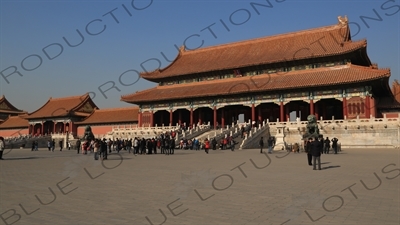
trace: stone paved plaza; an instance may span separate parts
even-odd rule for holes
[[[260,154],[259,150],[212,151],[207,155],[202,151],[192,151],[176,150],[175,155],[143,155],[135,156],[124,151],[119,155],[114,153],[109,156],[109,160],[102,162],[93,160],[93,155],[78,155],[75,150],[50,152],[44,149],[34,152],[19,149],[5,152],[5,160],[1,161],[0,200],[1,224],[172,224],[278,224],[400,224],[400,155],[398,149],[345,149],[339,154],[322,155],[323,169],[314,171],[308,166],[305,153],[298,154],[282,152],[276,152],[272,154]]]

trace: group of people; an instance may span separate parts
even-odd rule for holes
[[[337,154],[338,150],[337,145],[338,140],[336,137],[330,141],[328,137],[324,140],[321,134],[317,139],[313,137],[308,139],[307,143],[306,144],[306,149],[307,155],[308,165],[313,166],[313,170],[317,170],[316,166],[318,165],[318,170],[321,170],[321,155],[324,154],[329,154],[330,144],[332,140],[332,147],[335,153],[333,154]]]
[[[50,151],[54,152],[56,145],[55,139],[51,139],[53,140],[48,140],[47,145],[48,151]],[[36,152],[38,147],[38,142],[36,141],[32,143],[32,151],[34,151],[34,148]],[[58,142],[60,150],[58,151],[62,151],[63,149],[63,140],[59,140]],[[67,146],[68,150],[70,150],[72,145],[71,146],[71,142],[67,142]]]
[[[224,150],[229,149],[234,152],[236,142],[235,142],[233,137],[231,136],[227,136],[226,134],[226,136],[222,138],[219,142],[219,144],[215,137],[211,141],[206,138],[205,140],[195,138],[191,139],[181,139],[179,144],[179,148],[181,149],[190,150],[195,150],[206,149],[205,144],[206,146],[206,142],[210,142],[207,144],[211,145],[208,147],[214,150],[221,149],[219,150]]]
[[[268,153],[271,154],[273,149],[275,145],[275,141],[274,137],[270,136],[267,141],[268,147]],[[263,153],[264,144],[264,140],[262,136],[259,141],[260,153]]]

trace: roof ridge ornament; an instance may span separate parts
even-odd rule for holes
[[[179,48],[179,52],[182,53],[186,51],[186,49],[185,45],[183,45]]]
[[[344,17],[340,16],[338,16],[338,20],[339,24],[343,25],[347,25],[348,23],[348,19],[346,14]]]

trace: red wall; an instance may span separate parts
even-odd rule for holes
[[[92,131],[95,136],[100,135],[106,135],[107,133],[112,131],[112,127],[115,125],[102,125],[98,126],[92,125],[91,126]],[[77,130],[77,132],[78,136],[83,136],[84,134],[86,125],[84,126],[79,126]]]
[[[0,130],[0,136],[5,137],[5,138],[8,137],[17,137],[21,135],[25,135],[29,134],[29,129],[27,128],[23,128],[21,129],[14,129]]]

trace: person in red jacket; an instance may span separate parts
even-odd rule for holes
[[[204,142],[205,147],[205,151],[207,155],[208,154],[210,146],[210,143],[208,139],[206,138]]]

